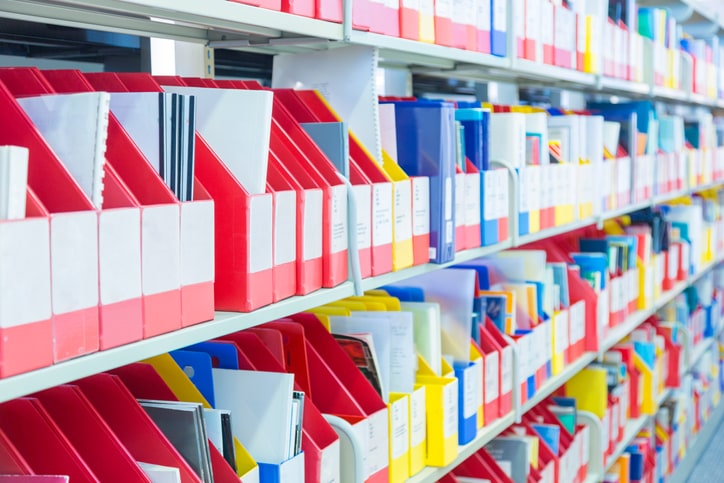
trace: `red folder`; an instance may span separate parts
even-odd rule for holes
[[[319,188],[323,193],[322,218],[322,263],[322,286],[329,288],[334,287],[347,280],[348,276],[347,272],[346,205],[346,188],[338,177],[335,182],[331,178],[336,176],[336,172],[327,158],[322,155],[312,162],[311,158],[312,146],[317,147],[307,136],[297,131],[299,142],[305,142],[304,148],[293,141],[287,130],[280,123],[272,127],[271,150],[278,155],[280,160],[298,180],[309,179],[309,188]],[[289,121],[290,125],[302,128],[289,117],[282,122]],[[276,106],[284,109],[277,101]],[[320,170],[326,170],[326,177]],[[280,114],[273,122],[277,119],[284,116]]]
[[[273,302],[272,292],[268,288],[272,283],[272,269],[263,263],[254,266],[252,259],[265,259],[261,253],[269,249],[268,243],[271,238],[272,198],[269,194],[250,195],[197,132],[196,141],[196,176],[215,201],[214,221],[215,239],[215,266],[216,282],[214,286],[215,304],[217,309],[248,312]],[[161,90],[159,84],[149,75],[126,75],[121,78],[137,91]]]
[[[480,333],[480,347],[482,351],[484,371],[484,405],[483,412],[485,419],[485,424],[489,424],[498,419],[503,414],[500,409],[500,395],[502,371],[500,360],[501,357],[500,348],[494,338],[488,331],[484,325],[479,327]],[[497,365],[497,374],[494,372]],[[497,379],[497,383],[493,381]]]
[[[359,173],[363,173],[372,184],[372,219],[376,221],[378,207],[382,205],[390,214],[389,223],[381,223],[388,231],[377,233],[372,225],[372,248],[371,252],[372,276],[390,272],[392,268],[392,222],[391,215],[392,189],[390,181],[381,171],[375,162],[360,144],[356,138],[350,135],[349,139],[350,151],[350,180],[352,184],[362,184],[365,180]],[[275,90],[275,95],[281,99],[285,106],[298,122],[336,122],[340,121],[316,91],[296,91],[285,89]]]
[[[543,45],[543,63],[550,65],[554,65],[554,43],[555,33],[554,26],[555,18],[554,5],[551,0],[541,0],[541,19],[550,19],[552,23],[548,24],[544,20],[541,26],[541,41]]]
[[[36,398],[20,398],[3,403],[0,407],[0,428],[6,435],[35,473],[46,474],[61,474],[70,476],[71,481],[82,483],[93,483],[100,481],[69,440],[55,423]]]
[[[296,235],[296,295],[305,295],[321,288],[323,284],[323,242],[309,234],[319,232],[317,222],[322,218],[323,204],[323,193],[306,171],[298,169],[295,176],[287,165],[281,161],[280,157],[289,157],[294,156],[283,143],[272,140],[270,147],[269,169],[268,173],[270,184],[274,187],[291,187],[295,190],[298,203],[296,216],[297,220]]]
[[[10,440],[6,434],[0,429],[0,473],[10,475],[29,475],[33,473],[30,466]]]
[[[53,334],[51,300],[50,228],[49,215],[32,190],[28,187],[26,197],[26,218],[22,220],[0,220],[0,246],[9,247],[0,254],[0,263],[6,270],[0,271],[0,285],[6,291],[8,286],[14,295],[2,303],[8,303],[9,315],[4,314],[0,315],[0,377],[7,377],[47,366],[53,363]]]
[[[159,465],[179,468],[182,483],[201,483],[200,479],[193,470],[158,428],[118,377],[107,374],[98,374],[75,382],[91,403],[128,450],[135,460]]]
[[[140,214],[137,201],[109,163],[105,163],[104,204],[99,214],[99,260],[100,304],[99,311],[100,333],[100,349],[107,349],[141,339],[143,321],[142,310],[140,220]],[[79,71],[39,71],[35,69],[12,69],[3,74],[13,90],[23,95],[40,94],[51,92],[64,93],[89,92],[94,90],[84,81]],[[118,287],[117,279],[137,281],[134,287]],[[114,295],[120,292],[122,296]]]
[[[101,482],[150,482],[150,480],[137,464],[132,456],[108,426],[77,386],[61,385],[36,394],[43,407]]]
[[[336,23],[342,23],[343,16],[342,0],[316,0],[315,3],[316,14],[315,15],[317,19],[323,20]]]
[[[301,127],[298,120],[288,109],[288,105],[281,98],[281,91],[275,91],[273,114],[274,122],[278,127],[276,145],[274,126],[272,132],[272,144],[271,149],[287,167],[295,177],[299,177],[299,171],[304,171],[307,175],[323,193],[323,287],[333,287],[347,280],[348,276],[347,269],[347,240],[345,235],[347,231],[346,200],[346,188],[336,169],[321,150]],[[276,147],[289,153],[288,157],[276,152]]]
[[[60,361],[98,350],[99,325],[98,300],[98,218],[97,213],[90,201],[17,103],[4,84],[0,89],[0,105],[4,114],[0,123],[0,144],[24,146],[29,148],[28,184],[50,214],[51,290],[53,305],[54,359]],[[42,328],[30,324],[15,326],[14,331],[17,338],[31,337],[28,331]],[[0,69],[0,80],[9,71]],[[82,285],[77,283],[78,279],[86,280]],[[78,247],[85,248],[79,252]]]
[[[491,337],[491,341],[500,353],[500,369],[501,373],[500,380],[501,386],[500,390],[499,409],[501,416],[507,415],[513,408],[513,386],[514,382],[513,377],[513,348],[491,320],[486,318],[485,325],[485,329]]]
[[[585,281],[581,279],[577,271],[569,268],[568,273],[568,280],[571,303],[583,301],[585,305],[586,334],[584,347],[586,351],[597,352],[599,348],[603,338],[602,330],[599,329],[599,300],[598,296],[592,287]]]
[[[353,425],[366,424],[369,436],[367,461],[366,482],[371,483],[384,482],[388,481],[388,419],[387,408],[381,397],[327,330],[313,314],[304,313],[295,315],[291,318],[304,327],[308,342],[307,349],[311,379],[311,399],[323,413],[335,414],[345,419]]]
[[[513,483],[513,481],[503,470],[487,451],[483,448],[476,453],[487,470],[487,474],[489,474],[491,481],[495,481],[497,483]]]
[[[411,2],[404,0],[399,0],[400,14],[400,37],[412,40],[419,40],[419,5],[415,2]]]
[[[180,203],[174,196],[174,200],[180,207],[180,232],[179,246],[180,270],[181,326],[187,326],[213,319],[214,315],[214,273],[212,256],[214,241],[212,228],[215,215],[214,204],[203,182],[196,175],[194,187],[194,201]],[[123,73],[107,76],[101,74],[86,74],[94,78],[107,78],[113,83],[115,75],[129,92],[164,92],[159,84],[148,74]],[[205,162],[204,157],[210,157],[210,153],[199,148],[199,138],[197,134],[195,157],[196,168]]]
[[[450,46],[454,46],[452,16],[453,0],[434,0],[435,10],[435,43],[439,45]]]

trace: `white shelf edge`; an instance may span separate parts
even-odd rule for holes
[[[197,343],[241,330],[353,295],[354,291],[350,281],[331,289],[323,289],[303,297],[294,297],[249,313],[217,312],[214,320],[181,329],[168,333],[115,348],[86,355],[33,371],[8,378],[0,379],[0,403],[9,400],[105,371]]]
[[[458,455],[454,461],[445,467],[427,467],[406,481],[409,483],[433,483],[437,481],[497,436],[516,421],[513,412],[510,413],[492,423],[491,425],[483,427],[478,433],[475,439],[464,446],[460,446]]]
[[[419,275],[443,269],[458,264],[478,258],[493,254],[513,247],[511,239],[509,239],[500,243],[488,246],[471,249],[456,253],[453,261],[442,264],[434,264],[430,263],[411,267],[362,280],[362,286],[363,290],[368,290],[391,284]]]

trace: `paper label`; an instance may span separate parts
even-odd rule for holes
[[[100,211],[98,223],[98,233],[100,300],[101,304],[110,304],[141,297],[142,291],[141,252],[141,216],[139,208],[121,208]],[[184,223],[183,209],[189,204],[182,204],[181,233],[181,258],[189,263],[182,265],[181,282],[198,283],[214,279],[213,203],[210,207],[210,218],[198,217],[190,223]],[[20,270],[30,270],[37,274],[38,264],[42,260],[47,264],[50,251],[47,245],[49,240],[47,219],[44,221],[46,252],[30,269],[27,264],[29,241],[27,237],[10,239],[8,241],[15,246],[14,250],[0,252],[8,255],[0,255],[0,286],[5,286],[1,279],[7,277],[8,289],[2,296],[9,295],[9,304],[0,299],[0,321],[2,321],[3,305],[20,306],[28,303],[27,296],[21,298],[20,294],[33,292],[39,281],[29,276],[25,286],[14,287],[20,280],[11,281],[17,277],[27,278]],[[33,223],[14,222],[7,224],[11,231],[16,226],[18,233],[25,231]],[[47,275],[46,282],[50,282],[49,263],[43,268]],[[29,303],[25,312],[35,312],[36,307]],[[20,264],[12,259],[21,257],[26,260],[26,264]],[[0,232],[0,248],[4,244]],[[42,291],[48,294],[46,302],[50,302],[49,292]],[[196,232],[191,228],[201,228]],[[196,241],[200,243],[183,243]],[[184,240],[184,233],[188,237]]]
[[[541,1],[541,15],[540,19],[541,31],[541,39],[544,46],[553,46],[554,42],[554,7],[552,3],[548,1]]]
[[[411,395],[411,447],[415,448],[424,442],[426,438],[426,390],[424,386],[415,390]]]
[[[496,400],[499,396],[499,391],[501,386],[499,378],[500,378],[500,373],[499,356],[498,351],[485,356],[485,403],[488,404]]]
[[[346,185],[332,186],[332,213],[331,242],[330,248],[332,253],[338,253],[348,248],[348,220],[347,197],[347,189]]]
[[[489,170],[482,173],[484,180],[484,220],[489,221],[497,219],[495,211],[497,199],[497,191],[496,180],[494,174],[494,170]]]
[[[569,346],[569,335],[568,333],[569,329],[568,325],[569,322],[568,311],[563,311],[555,314],[555,336],[556,352],[561,353]]]
[[[605,289],[600,292],[598,298],[597,311],[598,333],[599,339],[603,332],[603,328],[608,325],[610,309],[610,304],[609,302],[610,296],[607,289]]]
[[[392,243],[392,233],[393,229],[392,212],[392,185],[389,183],[375,183],[373,187],[372,211],[373,223],[372,238],[373,246],[378,247]]]
[[[435,15],[444,19],[452,19],[453,4],[452,0],[435,0]]]
[[[413,200],[413,235],[416,236],[428,234],[430,230],[429,228],[430,224],[429,213],[430,202],[429,187],[429,178],[425,177],[416,177],[412,178]]]
[[[0,327],[7,328],[50,319],[52,314],[51,307],[50,240],[49,222],[47,218],[27,218],[10,222],[0,222],[0,276]]]
[[[453,22],[459,24],[465,24],[468,17],[467,12],[467,3],[471,0],[453,0],[452,17]]]
[[[320,469],[320,483],[340,483],[340,443],[338,439],[322,450],[321,454]]]
[[[529,175],[529,169],[525,167],[518,169],[519,185],[520,185],[519,194],[519,213],[523,214],[531,212],[529,200],[529,196],[531,188],[531,181]]]
[[[411,10],[415,10],[419,11],[420,7],[420,1],[418,0],[403,0],[402,4],[403,8],[409,9]]]
[[[457,379],[455,381],[444,386],[443,391],[444,404],[443,405],[445,413],[443,417],[444,428],[443,428],[445,440],[457,434],[458,428],[458,384]]]
[[[481,200],[480,191],[480,173],[471,173],[466,175],[465,176],[465,208],[466,212],[465,214],[466,226],[472,226],[479,225],[481,208],[480,204]]]
[[[533,166],[525,168],[528,185],[528,207],[531,212],[540,210],[541,206],[541,166]]]
[[[390,405],[391,417],[391,433],[390,433],[392,448],[392,459],[398,459],[409,451],[409,444],[410,440],[408,431],[409,415],[409,401],[407,396],[396,401]]]
[[[620,194],[629,193],[631,189],[631,157],[625,157],[617,159],[617,171],[618,193]]]
[[[144,295],[156,294],[180,288],[180,251],[179,247],[180,225],[180,213],[178,205],[159,205],[144,209],[141,217],[142,265],[142,286]],[[259,232],[254,231],[254,236],[250,238],[249,249],[249,269],[252,273],[271,268],[272,264],[272,209],[271,196],[251,197],[250,224],[260,228]],[[56,224],[60,216],[57,215],[51,219],[51,259],[53,313],[64,313],[81,307],[76,305],[65,307],[58,304],[59,289],[56,285],[61,275],[67,273],[70,278],[64,280],[66,292],[77,283],[92,283],[97,288],[97,275],[89,278],[77,278],[79,273],[70,273],[69,270],[79,270],[83,265],[71,265],[59,270],[55,265],[62,260],[74,260],[74,258],[58,257],[53,246],[59,242]],[[68,235],[84,238],[76,243],[71,240],[66,241],[69,250],[83,252],[88,248],[88,256],[95,257],[95,261],[89,260],[85,268],[97,274],[97,248],[86,247],[89,241],[97,239],[97,226],[90,226],[90,220],[85,220],[89,225],[83,227],[84,231],[77,226],[69,225]],[[96,293],[93,304],[98,304],[98,297]],[[98,223],[93,213],[93,224]],[[97,246],[97,241],[91,245]]]
[[[571,344],[577,343],[585,338],[585,301],[580,301],[570,306],[569,312],[570,332],[571,338]]]
[[[367,477],[373,475],[384,468],[388,466],[389,453],[388,448],[388,410],[385,408],[368,417],[368,445],[366,455]]]
[[[477,28],[481,31],[486,32],[490,32],[491,26],[491,3],[488,1],[477,1],[476,4],[476,22]]]
[[[506,32],[507,16],[507,0],[492,0],[493,7],[493,30],[500,32]]]
[[[504,169],[495,170],[497,178],[496,182],[498,183],[497,197],[498,203],[496,213],[496,218],[499,219],[508,217],[509,213],[509,194],[508,171]]]
[[[539,41],[541,34],[541,6],[541,0],[525,0],[525,36],[527,40]]]
[[[514,21],[515,23],[514,28],[516,37],[523,39],[525,38],[526,15],[521,13],[524,12],[525,6],[525,0],[515,0],[514,5],[514,10],[516,13],[514,16]],[[519,57],[523,55],[523,52],[518,52]]]
[[[540,363],[539,366],[546,364],[553,359],[553,348],[551,343],[550,343],[553,339],[553,332],[552,323],[547,322],[542,324],[542,328],[543,334],[541,338],[541,342],[542,346],[545,350],[540,352],[544,354],[543,359]],[[568,337],[568,331],[567,324],[568,320],[566,315],[566,341]]]
[[[513,347],[507,346],[501,349],[501,360],[500,389],[501,395],[505,395],[511,392],[513,387],[513,366],[514,362],[513,355]]]
[[[581,430],[581,448],[582,462],[582,466],[588,465],[590,458],[590,428],[585,424]]]
[[[322,257],[322,232],[319,228],[322,222],[323,196],[321,190],[316,189],[304,190],[305,195],[303,229],[303,252],[302,256],[304,261],[316,259]],[[267,247],[265,241],[258,240],[259,247],[250,252],[250,255],[255,253],[263,247]],[[263,223],[264,217],[260,214],[258,223]],[[256,256],[250,256],[250,263],[255,260]],[[267,267],[261,267],[257,270],[265,269]],[[271,251],[271,245],[269,242],[269,251]],[[257,229],[252,231],[256,235]]]
[[[466,181],[464,173],[459,173],[455,175],[455,227],[462,227],[466,225],[466,203],[465,199]]]
[[[396,182],[394,186],[394,201],[395,199],[394,214],[395,224],[394,237],[396,242],[401,242],[412,238],[412,214],[411,185],[408,179],[400,182]]]
[[[370,248],[372,235],[371,230],[371,189],[370,185],[359,185],[353,187],[356,209],[357,245],[359,249],[365,249]]]
[[[463,391],[463,418],[468,419],[477,413],[479,397],[480,387],[481,382],[476,379],[480,372],[475,368],[475,364],[474,364],[467,367],[463,372],[463,382],[464,386]]]

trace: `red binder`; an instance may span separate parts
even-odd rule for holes
[[[513,348],[508,341],[503,336],[492,321],[486,318],[485,325],[485,329],[492,338],[491,340],[499,351],[501,355],[500,360],[500,369],[501,373],[500,378],[501,383],[499,405],[499,411],[502,416],[506,415],[513,409],[513,386],[514,382],[513,377]]]
[[[21,220],[0,220],[0,246],[9,248],[0,251],[0,263],[5,269],[0,274],[0,286],[14,294],[4,301],[10,311],[0,314],[0,377],[7,377],[47,366],[53,363],[53,333],[51,301],[50,227],[49,215],[32,190],[28,187],[26,197],[26,218]]]
[[[297,314],[291,318],[301,324],[304,328],[308,343],[307,350],[311,383],[311,399],[323,413],[338,415],[354,426],[366,425],[365,434],[369,435],[365,480],[369,483],[385,482],[389,479],[388,430],[388,413],[386,405],[376,391],[317,318],[312,314]]]
[[[181,326],[187,326],[213,319],[214,315],[214,273],[212,251],[214,244],[213,228],[214,226],[215,206],[204,185],[196,176],[194,184],[194,201],[180,203],[174,198],[180,209],[180,232],[179,246],[180,268]],[[117,77],[129,92],[164,92],[149,74],[119,73]],[[210,154],[199,150],[197,134],[195,161],[197,167],[204,162],[203,157]],[[87,75],[102,77],[103,73]]]
[[[100,481],[85,461],[45,410],[36,398],[20,398],[3,403],[0,407],[0,428],[30,466],[34,472],[42,474],[61,474],[70,476],[71,481],[83,483],[93,483]]]
[[[41,392],[35,395],[55,423],[100,481],[109,482],[151,482],[141,469],[131,455],[101,417],[77,386],[61,385]]]
[[[324,196],[322,207],[323,240],[322,273],[322,287],[333,287],[347,280],[347,240],[345,235],[347,231],[346,202],[346,188],[333,165],[290,113],[280,99],[275,95],[273,111],[273,123],[270,149],[291,174],[304,185],[304,179],[309,180],[316,188],[321,189]],[[250,83],[245,83],[247,88],[263,89]],[[311,190],[312,185],[304,187]],[[319,231],[316,225],[313,230]]]
[[[179,468],[182,483],[201,483],[200,479],[193,470],[153,422],[118,377],[107,374],[98,374],[75,382],[136,461],[140,461]]]
[[[0,89],[0,104],[4,114],[0,123],[0,144],[25,146],[29,148],[28,184],[50,214],[51,282],[51,294],[53,302],[54,357],[56,362],[98,350],[99,319],[98,306],[98,218],[97,213],[90,201],[17,103],[4,84]],[[28,337],[21,330],[33,330],[34,325],[20,326],[15,327],[16,337]],[[1,69],[0,80],[9,75],[10,70]],[[83,279],[86,283],[78,284]]]
[[[452,14],[453,0],[434,0],[435,10],[435,43],[439,45],[449,46],[454,47]]]
[[[400,37],[412,40],[419,40],[419,6],[415,3],[404,0],[399,0],[400,11]]]
[[[99,212],[99,260],[100,304],[99,311],[100,333],[99,349],[107,349],[142,339],[142,294],[140,274],[141,270],[140,213],[137,200],[110,165],[106,162],[104,184],[104,201],[103,210]],[[50,92],[65,93],[88,92],[94,91],[85,81],[79,71],[39,71],[35,69],[14,69],[4,73],[13,89],[22,94],[40,94]],[[135,280],[136,284],[117,286],[119,279],[124,281]]]
[[[350,135],[349,139],[350,147],[350,180],[353,185],[363,184],[367,179],[372,185],[372,220],[379,220],[379,210],[385,209],[389,214],[388,223],[381,223],[380,231],[376,233],[374,223],[372,229],[372,248],[371,252],[372,276],[390,272],[392,268],[392,220],[391,216],[392,190],[390,180],[379,170],[374,161],[354,137]],[[296,91],[285,89],[275,90],[275,95],[281,99],[285,106],[298,122],[336,122],[340,121],[316,91]],[[360,258],[365,258],[363,253]]]

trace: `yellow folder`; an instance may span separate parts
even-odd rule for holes
[[[410,396],[409,425],[410,429],[409,433],[410,439],[410,456],[409,460],[410,464],[409,473],[411,477],[423,470],[426,465],[427,445],[426,401],[426,386],[421,384],[416,384],[414,392]]]
[[[419,5],[419,41],[427,43],[435,43],[435,27],[434,4],[434,0],[420,0]]]
[[[454,377],[442,377],[436,376],[425,360],[418,356],[418,362],[417,383],[425,386],[426,394],[426,404],[427,446],[426,465],[437,467],[447,466],[457,457],[458,451],[458,380]]]
[[[393,187],[393,224],[392,257],[393,271],[411,267],[413,263],[412,224],[412,185],[409,177],[389,155],[383,151],[383,160],[382,169],[392,181]],[[401,222],[405,226],[402,230],[397,222],[403,214],[407,221]]]
[[[552,369],[553,375],[559,374],[565,367],[565,351],[568,346],[569,318],[569,314],[567,309],[554,313],[551,319],[551,331],[553,340],[547,342],[552,343]]]
[[[605,369],[594,367],[587,367],[578,373],[566,383],[564,387],[566,396],[576,398],[577,402],[577,407],[579,410],[588,411],[596,415],[599,419],[603,420],[606,412],[608,398],[607,379],[607,373]]]
[[[409,420],[410,398],[408,394],[390,393],[388,408],[388,414],[389,442],[388,446],[389,454],[389,483],[401,483],[405,481],[409,478],[410,464],[410,445],[409,430],[410,432]]]
[[[355,296],[349,297],[343,300],[358,301],[367,304],[372,303],[377,305],[382,304],[386,311],[400,311],[400,302],[398,298],[389,296],[388,294],[384,293],[384,295],[374,294],[366,294],[363,296]]]
[[[634,366],[640,373],[640,382],[642,391],[641,408],[641,414],[653,415],[657,410],[657,402],[655,397],[654,376],[654,369],[648,366],[638,354],[634,354]]]

